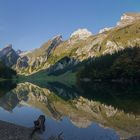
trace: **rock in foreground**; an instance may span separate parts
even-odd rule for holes
[[[32,129],[27,128],[20,126],[5,122],[1,121],[0,122],[0,140],[41,140],[42,139],[38,137],[40,136],[34,135],[32,139],[30,137],[30,135],[32,131]]]

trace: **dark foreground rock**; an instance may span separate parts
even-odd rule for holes
[[[128,140],[140,140],[140,136],[135,136],[133,137],[126,139]]]
[[[30,135],[32,131],[32,129],[28,128],[27,128],[20,126],[10,123],[4,122],[5,121],[0,121],[0,140],[43,140],[36,134],[31,138],[30,139]]]

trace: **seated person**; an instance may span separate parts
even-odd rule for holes
[[[42,132],[45,131],[45,116],[44,115],[40,115],[38,119],[35,121],[34,122],[34,129],[31,134],[30,136],[32,137],[35,132],[38,131]]]
[[[45,131],[45,116],[44,115],[40,115],[38,119],[35,121],[34,122],[34,127],[37,131],[37,129],[43,131]]]

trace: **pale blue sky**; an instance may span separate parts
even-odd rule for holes
[[[13,48],[16,49],[26,50],[30,50],[34,48],[40,47],[41,44],[45,42],[49,39],[58,34],[62,34],[63,38],[66,39],[69,37],[72,32],[79,28],[86,28],[95,34],[102,28],[107,27],[114,26],[119,19],[122,14],[128,12],[140,12],[140,0],[0,0],[0,48],[4,47],[7,44],[13,44]]]

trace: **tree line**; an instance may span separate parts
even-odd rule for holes
[[[111,80],[115,79],[122,80],[131,80],[131,81],[140,79],[140,47],[136,46],[137,47],[130,47],[120,51],[116,52],[115,53],[111,55],[111,54],[102,55],[102,56],[94,58],[91,62],[85,65],[83,69],[80,70],[77,74],[77,78],[78,82],[82,79],[87,78],[91,80],[91,81],[98,80]]]

